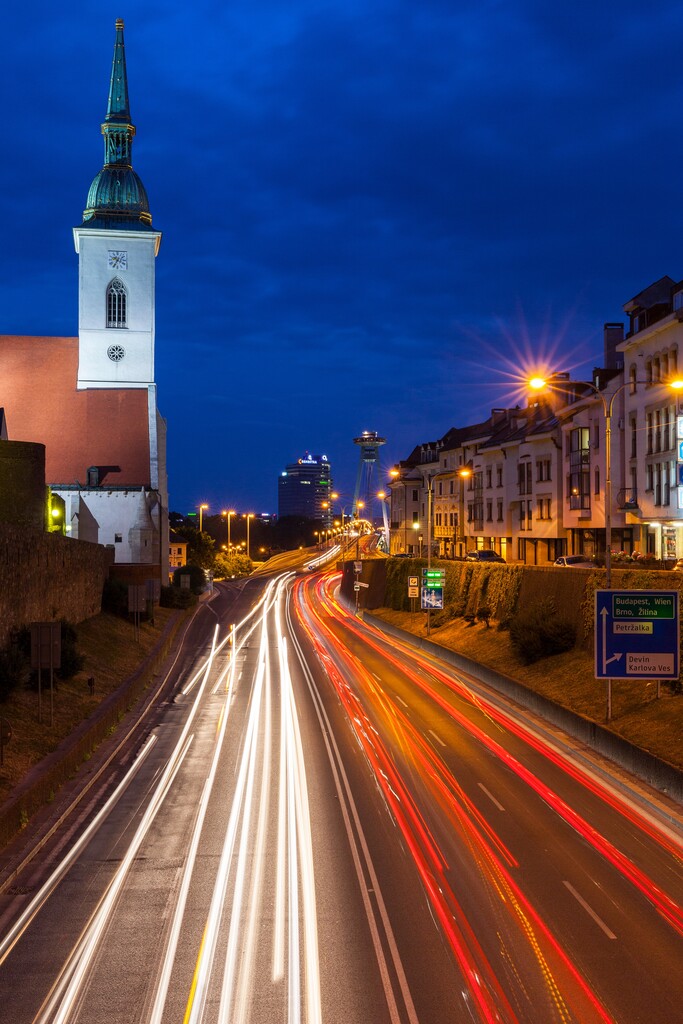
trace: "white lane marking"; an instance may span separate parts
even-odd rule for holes
[[[479,787],[491,801],[499,810],[504,811],[505,809],[503,805],[498,801],[483,783],[479,782],[478,785]]]
[[[428,731],[433,738],[444,748],[448,745],[432,730],[430,728]]]
[[[151,735],[143,747],[126,775],[75,845],[57,867],[0,943],[0,964],[3,962],[30,922],[46,901],[63,876],[64,876],[127,787],[143,763],[157,740],[155,735]]]
[[[407,709],[408,709],[408,705],[401,697],[396,694],[394,696],[396,700],[397,700]]]
[[[616,936],[608,927],[591,907],[576,890],[569,881],[564,880],[563,884],[606,935],[610,940],[615,940]]]
[[[300,645],[293,630],[289,606],[287,612],[290,633],[315,706],[339,799],[339,803],[350,847],[387,1004],[392,1024],[400,1024],[402,1016],[397,1004],[388,963],[384,954],[377,916],[372,907],[368,893],[373,892],[408,1019],[411,1024],[418,1024],[418,1019],[386,907],[348,779],[330,722]],[[361,853],[371,885],[367,886],[361,861]],[[354,837],[353,824],[359,840]]]

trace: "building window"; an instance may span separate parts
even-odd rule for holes
[[[532,493],[532,465],[530,461],[518,464],[518,491],[519,495]]]
[[[127,328],[127,297],[126,290],[123,284],[120,280],[115,278],[109,285],[107,289],[107,328]]]
[[[551,498],[539,498],[537,501],[537,520],[551,520]]]
[[[497,520],[502,523],[503,520],[503,500],[498,498],[497,503]]]
[[[670,373],[672,377],[676,377],[677,373],[677,347],[675,346],[670,349],[669,355],[670,365]]]
[[[594,472],[594,494],[599,496],[600,492],[600,472],[598,467],[595,467]]]
[[[665,407],[662,413],[662,449],[665,451],[671,447],[670,440],[670,426],[669,409]]]
[[[417,489],[413,489],[412,492],[412,500],[415,502],[419,500],[419,493]]]
[[[637,368],[635,364],[632,364],[629,371],[630,387],[630,394],[635,394],[637,391]]]
[[[538,460],[536,464],[537,473],[536,478],[537,482],[551,481],[551,459]]]
[[[629,422],[630,428],[631,450],[630,458],[636,458],[637,454],[637,419],[634,413],[630,418]]]
[[[492,483],[492,468],[487,466],[486,471],[486,487],[491,489]]]
[[[503,470],[502,466],[497,466],[496,469],[497,484],[495,485],[498,487],[503,487]]]
[[[595,450],[599,449],[600,443],[600,431],[599,424],[595,423],[593,427],[593,446]]]
[[[569,435],[570,461],[570,470],[568,482],[569,507],[573,510],[590,509],[589,438],[589,428],[579,427],[571,430]]]
[[[646,415],[646,426],[647,448],[647,454],[653,454],[653,415],[649,411]]]
[[[486,518],[489,523],[493,520],[493,501],[486,501]]]
[[[122,543],[122,534],[116,533],[114,539],[115,543]]]
[[[653,374],[652,361],[648,360],[646,364],[646,384],[652,384],[653,378]]]

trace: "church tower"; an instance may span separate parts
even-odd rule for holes
[[[154,230],[145,188],[132,166],[132,144],[135,130],[130,117],[122,19],[117,22],[107,113],[101,129],[104,137],[104,165],[90,186],[82,224],[73,230],[76,251],[79,256],[79,342],[78,389],[107,388],[151,388],[154,384],[155,307],[155,260],[161,241],[161,233]]]

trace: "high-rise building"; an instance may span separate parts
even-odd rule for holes
[[[332,525],[331,495],[332,489],[331,466],[326,455],[312,455],[307,451],[303,457],[288,465],[279,477],[278,490],[278,517],[299,516],[321,521],[326,528]]]

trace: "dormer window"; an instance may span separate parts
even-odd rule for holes
[[[115,278],[109,285],[107,289],[107,328],[127,328],[127,295],[125,287],[119,279]]]

